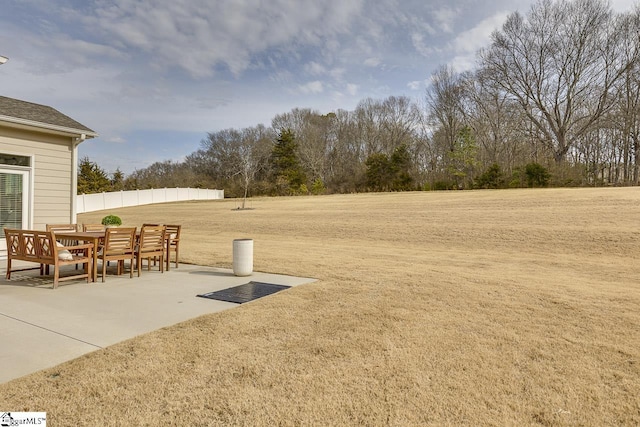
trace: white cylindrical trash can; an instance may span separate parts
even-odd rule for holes
[[[253,239],[235,239],[233,242],[233,273],[237,276],[248,276],[252,274],[253,270]]]

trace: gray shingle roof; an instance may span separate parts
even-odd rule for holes
[[[2,96],[0,96],[0,116],[4,116],[36,122],[45,125],[51,125],[95,134],[94,131],[51,107]]]

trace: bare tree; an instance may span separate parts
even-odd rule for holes
[[[632,183],[636,185],[640,182],[640,64],[636,56],[640,43],[640,7],[636,7],[635,11],[618,17],[617,28],[626,41],[621,52],[623,60],[633,64],[624,74],[619,89],[617,108],[612,111],[605,126],[610,126],[620,132],[618,139],[611,142],[619,141],[622,145],[621,154],[624,183]]]
[[[479,158],[484,168],[493,164],[500,164],[508,173],[512,172],[514,165],[527,163],[522,158],[524,133],[521,127],[523,117],[518,105],[490,79],[486,78],[481,71],[464,76],[465,94],[469,101],[468,105],[465,111],[466,121],[473,130],[480,148]]]
[[[428,116],[430,120],[432,127],[439,130],[450,149],[453,147],[458,134],[465,124],[465,118],[463,102],[464,89],[463,80],[450,66],[443,66],[431,75],[431,85],[427,93]]]
[[[491,46],[481,52],[481,64],[488,76],[517,103],[542,137],[542,141],[552,150],[556,162],[560,165],[571,147],[592,129],[603,116],[615,105],[616,99],[614,92],[616,85],[637,56],[637,48],[628,59],[619,54],[625,40],[616,30],[614,15],[606,2],[599,0],[584,0],[562,1],[541,0],[532,6],[526,19],[517,12],[510,15],[500,31],[493,32]]]
[[[357,190],[365,180],[364,155],[362,152],[363,147],[360,143],[356,115],[352,112],[344,110],[337,110],[332,121],[332,131],[335,135],[335,142],[332,146],[327,158],[328,168],[327,186],[331,191],[344,192],[353,192]]]
[[[421,117],[421,113],[416,103],[406,96],[390,96],[381,102],[381,127],[383,146],[383,151],[389,155],[393,154],[397,148],[403,145],[410,147],[414,146],[417,133]]]
[[[241,187],[243,195],[242,209],[244,208],[250,187],[257,174],[265,165],[273,143],[274,135],[272,130],[262,125],[239,130],[233,129],[228,129],[213,133],[209,133],[207,138],[201,144],[205,164],[212,169],[214,174],[226,180],[227,183],[232,183]]]
[[[438,171],[438,179],[446,181],[453,178],[449,172],[458,143],[460,133],[465,126],[466,122],[464,100],[465,91],[462,77],[449,66],[443,66],[431,75],[431,84],[427,92],[426,100],[428,110],[427,115],[431,129],[431,136],[432,148],[435,152],[435,159],[438,163],[434,169]]]
[[[208,133],[206,139],[201,141],[201,148],[200,165],[207,170],[210,175],[220,179],[227,180],[236,175],[237,171],[236,165],[238,164],[238,146],[242,136],[239,130],[230,128],[214,132]]]
[[[382,138],[381,126],[382,122],[382,108],[380,102],[371,98],[367,98],[360,101],[353,113],[353,117],[355,128],[355,138],[359,146],[358,151],[361,156],[359,161],[363,163],[371,154],[382,153],[384,145]]]
[[[269,156],[274,137],[274,132],[270,129],[265,128],[262,124],[255,127],[246,128],[241,131],[241,137],[237,146],[237,156],[235,157],[236,163],[232,165],[236,170],[235,174],[239,176],[242,182],[244,191],[242,205],[241,209],[245,209],[246,201],[250,187],[259,171],[265,166]]]
[[[335,113],[325,115],[310,109],[301,109],[297,108],[288,113],[276,115],[272,121],[272,128],[277,129],[290,129],[296,135],[297,149],[297,154],[303,168],[312,181],[320,180],[325,184],[329,171],[329,154],[335,144],[335,134],[334,129]]]

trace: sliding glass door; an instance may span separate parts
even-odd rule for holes
[[[6,241],[4,235],[4,228],[14,228],[19,229],[28,228],[29,210],[29,171],[20,171],[8,169],[4,169],[0,168],[0,250],[6,250]]]

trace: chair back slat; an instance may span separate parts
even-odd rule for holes
[[[74,232],[78,231],[78,227],[77,224],[47,224],[46,226],[46,230],[48,231],[61,232]]]
[[[164,248],[165,228],[163,225],[143,225],[141,230],[139,242],[139,252],[152,252],[163,251]]]
[[[83,231],[86,232],[101,232],[106,231],[106,226],[102,224],[83,224]]]
[[[164,273],[165,239],[165,225],[159,225],[143,224],[140,235],[136,251],[138,275],[140,275],[142,267],[142,259],[147,259],[147,270],[150,270],[150,261],[152,257],[155,263],[158,257],[160,260],[160,271]]]
[[[53,232],[55,233],[60,232],[78,232],[78,224],[47,224],[45,229],[49,232]],[[68,239],[59,239],[58,241],[65,246],[73,246],[78,244],[78,240]]]
[[[105,232],[104,240],[100,250],[97,255],[97,258],[102,260],[102,281],[105,282],[106,271],[106,267],[109,261],[117,261],[118,274],[120,274],[122,268],[124,268],[124,261],[128,259],[130,262],[130,278],[133,277],[134,258],[135,252],[136,227],[108,227]]]
[[[105,255],[109,256],[110,255],[124,254],[133,252],[135,243],[135,239],[136,227],[111,227],[106,230],[103,250]]]

